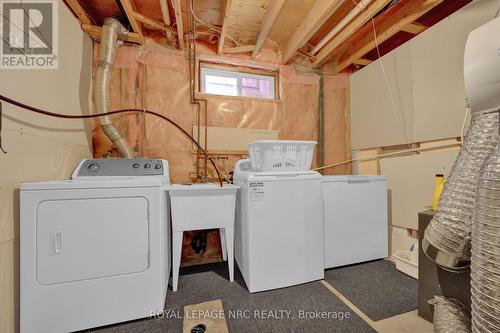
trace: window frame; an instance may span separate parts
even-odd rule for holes
[[[269,71],[247,68],[234,68],[226,66],[200,62],[199,69],[199,87],[198,92],[201,94],[231,98],[254,99],[266,101],[279,101],[279,96],[278,73]],[[210,93],[205,91],[205,72],[217,74],[220,76],[237,79],[237,95],[227,95]],[[244,77],[248,78],[269,79],[270,83],[271,97],[246,96],[242,96],[242,88],[241,81]]]

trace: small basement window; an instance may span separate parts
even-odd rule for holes
[[[275,99],[275,76],[271,75],[256,74],[216,68],[206,67],[201,67],[201,92],[203,93],[228,96],[234,96],[269,99]]]

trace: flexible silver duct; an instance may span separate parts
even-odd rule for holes
[[[471,280],[472,322],[473,332],[500,332],[500,146],[494,154],[488,157],[482,167],[476,189],[476,201],[473,220],[472,235]]]
[[[469,267],[472,219],[475,200],[475,188],[481,166],[488,155],[494,151],[497,144],[498,121],[498,113],[480,113],[474,112],[472,116],[471,123],[462,147],[446,182],[434,217],[426,229],[422,245],[423,249],[427,256],[441,266],[453,270],[461,270]]]
[[[436,295],[429,303],[434,305],[433,325],[434,333],[467,333],[471,332],[471,322],[466,308],[458,301],[454,299]]]
[[[96,73],[96,77],[94,90],[96,113],[105,113],[109,112],[109,83],[111,78],[113,67],[115,51],[119,37],[125,36],[128,32],[115,18],[107,18],[104,22],[102,30],[100,50]],[[103,131],[107,136],[116,146],[121,156],[127,158],[134,158],[133,152],[125,138],[121,134],[114,124],[110,116],[99,117],[100,125]]]

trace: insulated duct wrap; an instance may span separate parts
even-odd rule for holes
[[[434,333],[469,333],[471,330],[471,322],[467,310],[459,301],[442,296],[435,296],[434,299],[428,302],[434,305],[434,310],[433,321]]]
[[[500,146],[494,154],[488,157],[482,167],[476,189],[476,201],[473,219],[472,236],[471,277],[472,321],[473,332],[500,332]]]
[[[475,201],[475,188],[481,166],[486,158],[494,151],[497,144],[498,122],[498,113],[473,113],[470,126],[465,137],[463,145],[449,175],[448,179],[444,186],[437,210],[434,217],[425,231],[422,247],[427,256],[443,267],[454,270],[463,269],[469,267],[472,219]]]
[[[109,102],[109,85],[112,73],[116,47],[119,37],[124,37],[129,32],[115,18],[107,18],[103,23],[99,56],[97,67],[94,92],[96,113],[106,113],[110,111]],[[103,131],[110,140],[114,143],[122,157],[133,159],[134,155],[128,143],[114,124],[110,116],[104,116],[99,118],[100,125]]]

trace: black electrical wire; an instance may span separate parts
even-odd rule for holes
[[[2,95],[0,95],[0,100],[32,112],[52,117],[67,119],[85,119],[94,118],[116,114],[127,113],[143,113],[153,115],[167,121],[179,130],[192,141],[205,156],[209,160],[217,174],[218,180],[221,187],[223,186],[222,177],[214,161],[210,158],[208,154],[194,138],[185,130],[179,125],[169,118],[158,113],[150,110],[130,108],[128,109],[119,109],[105,113],[101,113],[84,115],[72,115],[55,113],[37,108],[17,101]],[[2,115],[1,110],[1,101],[0,104],[0,135],[1,133],[1,121]],[[1,147],[1,134],[0,136],[0,149]],[[1,150],[6,153],[2,148]]]

